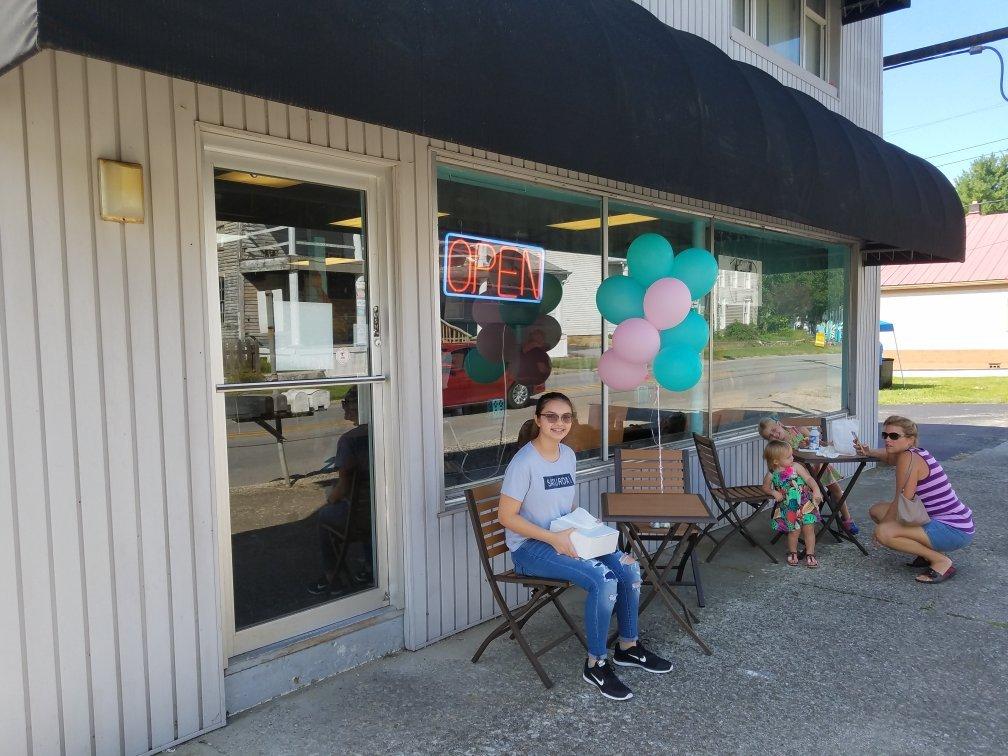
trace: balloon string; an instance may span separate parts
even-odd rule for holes
[[[659,465],[660,487],[660,492],[664,494],[664,469],[662,453],[661,428],[661,414],[660,391],[661,387],[656,381],[656,401],[657,413],[658,435],[658,457]]]

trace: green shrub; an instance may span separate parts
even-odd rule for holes
[[[736,322],[727,326],[720,334],[721,338],[726,340],[745,341],[755,341],[759,339],[759,335],[756,326]]]

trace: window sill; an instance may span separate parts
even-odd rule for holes
[[[739,29],[732,28],[730,34],[731,39],[749,50],[799,78],[805,83],[833,98],[839,99],[839,92],[836,86],[812,74],[796,63]]]

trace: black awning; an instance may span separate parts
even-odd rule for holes
[[[864,240],[870,263],[964,259],[964,217],[958,197],[945,177],[928,163],[888,143],[755,68],[733,60],[702,38],[668,27],[631,0],[428,0],[299,2],[198,0],[14,0],[15,9],[0,20],[0,43],[21,42],[0,50],[0,70],[22,58],[32,30],[7,31],[27,18],[38,24],[34,49],[55,48],[470,146],[790,220]]]

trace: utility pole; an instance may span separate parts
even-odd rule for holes
[[[970,51],[970,48],[984,45],[988,43],[1008,38],[1008,27],[990,31],[899,53],[883,57],[883,69],[887,70],[926,61]]]

